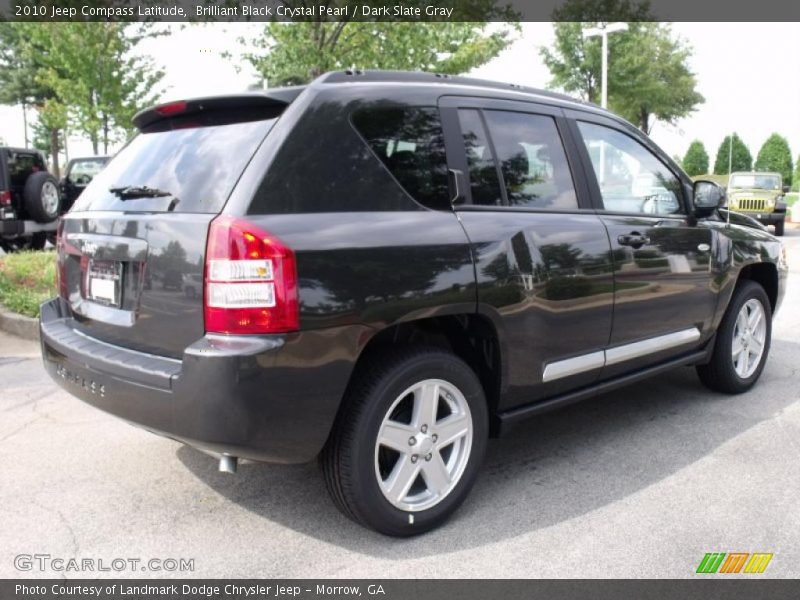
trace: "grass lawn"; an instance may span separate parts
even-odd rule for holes
[[[39,305],[44,301],[57,295],[55,283],[56,273],[56,254],[51,251],[42,251],[38,252],[19,252],[0,257],[0,304],[14,312],[33,317],[39,317]]]

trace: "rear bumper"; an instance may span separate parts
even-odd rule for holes
[[[50,223],[38,223],[32,220],[12,219],[0,219],[0,236],[11,236],[15,237],[21,235],[25,235],[44,231],[47,232],[55,232],[57,228],[57,220]]]
[[[64,389],[87,403],[144,428],[209,452],[268,462],[289,463],[307,462],[317,455],[327,439],[352,369],[352,361],[344,353],[320,355],[314,352],[324,340],[315,332],[276,336],[204,336],[185,350],[182,360],[146,354],[105,343],[76,331],[60,300],[54,299],[42,305],[40,327],[44,365],[51,377]],[[332,336],[349,334],[341,331],[323,334],[330,345]]]
[[[775,211],[770,213],[745,212],[741,212],[741,214],[748,216],[756,220],[765,225],[773,225],[785,219],[786,213],[785,211]]]

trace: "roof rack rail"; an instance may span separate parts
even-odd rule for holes
[[[359,82],[390,83],[435,83],[472,86],[492,89],[520,91],[547,97],[585,104],[580,100],[565,94],[520,85],[513,83],[505,83],[442,73],[378,70],[365,70],[350,69],[343,71],[330,72],[321,76],[317,81],[330,84],[352,82],[354,74],[359,76]]]

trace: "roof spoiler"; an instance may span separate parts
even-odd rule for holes
[[[175,101],[153,106],[139,112],[133,118],[133,123],[140,131],[162,120],[168,119],[173,117],[227,110],[253,110],[275,108],[283,108],[289,104],[304,90],[304,86],[277,88],[261,92],[244,93],[239,95],[221,96]]]

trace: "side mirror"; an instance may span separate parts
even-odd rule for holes
[[[693,202],[695,215],[699,217],[703,217],[711,215],[716,209],[724,205],[726,200],[726,193],[725,189],[714,182],[703,180],[694,181],[693,190]]]
[[[790,189],[790,186],[784,185],[782,188],[783,194],[789,193]]]

